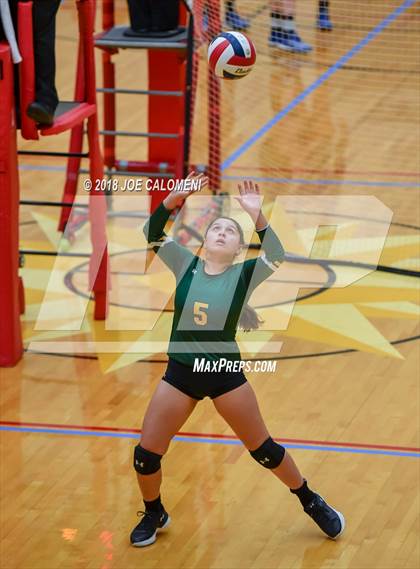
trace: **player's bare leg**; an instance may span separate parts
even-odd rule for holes
[[[195,408],[198,402],[164,381],[160,381],[150,401],[143,420],[142,433],[140,444],[144,449],[163,456],[166,452],[173,437],[180,429]],[[144,499],[150,501],[158,498],[162,477],[162,471],[160,468],[156,473],[145,475],[137,473],[137,477],[140,490]]]
[[[161,381],[158,385],[149,404],[143,421],[142,434],[139,444],[136,448],[134,458],[138,484],[144,500],[146,511],[141,513],[145,516],[132,532],[130,538],[132,545],[139,547],[149,545],[155,541],[157,531],[167,526],[170,522],[170,518],[163,506],[160,499],[160,488],[162,481],[162,471],[160,467],[160,459],[166,452],[173,437],[179,430],[195,408],[197,401],[183,393],[165,381]]]
[[[246,383],[239,387],[214,399],[214,404],[217,410],[230,426],[243,443],[255,460],[272,471],[275,476],[288,486],[291,492],[297,495],[306,513],[310,515],[322,530],[331,538],[336,538],[344,531],[345,523],[343,515],[329,506],[321,497],[309,488],[292,458],[282,446],[273,441],[269,434],[261,415],[255,394],[250,384]]]

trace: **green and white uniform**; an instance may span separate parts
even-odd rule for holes
[[[233,264],[221,274],[210,275],[205,272],[204,261],[166,235],[164,229],[171,212],[161,204],[153,213],[144,228],[145,235],[154,250],[176,276],[176,290],[174,302],[174,315],[168,352],[169,357],[184,365],[193,367],[195,358],[204,358],[208,360],[218,360],[223,357],[229,360],[241,360],[241,355],[235,339],[238,322],[242,309],[257,286],[270,276],[284,259],[284,249],[276,234],[269,225],[261,231],[257,231],[264,254],[257,258]]]

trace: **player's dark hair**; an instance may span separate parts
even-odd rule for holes
[[[218,216],[218,217],[212,220],[208,226],[205,232],[204,238],[206,238],[208,232],[213,224],[220,219],[226,219],[232,221],[235,225],[238,231],[240,239],[240,244],[243,245],[245,241],[244,240],[244,234],[242,228],[238,222],[238,221],[230,217],[226,216]]]
[[[255,310],[249,304],[245,304],[243,308],[239,320],[239,328],[240,328],[247,332],[258,329],[264,321],[259,316]],[[228,219],[234,223],[238,231],[240,239],[240,244],[244,246],[244,234],[241,226],[238,221],[230,217],[226,216],[219,216],[212,221],[208,226],[205,232],[204,238],[206,237],[209,230],[214,223],[219,219]]]

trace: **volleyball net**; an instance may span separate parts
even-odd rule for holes
[[[191,162],[208,164],[211,183],[216,191],[222,191],[234,174],[260,173],[267,177],[289,178],[295,173],[316,177],[321,163],[327,174],[342,175],[346,168],[353,172],[364,172],[369,158],[369,171],[417,172],[414,154],[408,151],[418,139],[417,135],[399,137],[397,151],[392,144],[383,144],[384,137],[393,127],[410,130],[412,116],[418,116],[418,78],[420,71],[419,45],[420,29],[420,4],[412,0],[384,0],[372,2],[357,0],[306,1],[264,3],[256,0],[214,1],[195,0],[192,5],[195,18],[197,64],[194,69],[194,81],[196,90],[191,147]],[[209,72],[207,62],[208,43],[220,32],[240,28],[254,43],[257,53],[257,64],[247,77],[237,80],[217,80]],[[302,41],[287,42],[287,29],[293,29],[296,37]],[[330,29],[325,27],[325,5]]]

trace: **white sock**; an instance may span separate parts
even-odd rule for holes
[[[296,31],[296,26],[294,18],[281,18],[280,21],[280,25],[282,30],[290,32],[292,31]]]

